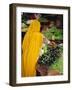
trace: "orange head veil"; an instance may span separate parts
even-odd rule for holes
[[[36,65],[39,55],[40,50],[42,45],[43,40],[43,36],[40,32],[40,22],[37,20],[33,20],[30,25],[26,34],[25,35],[24,39],[23,40],[22,48],[23,52],[22,57],[22,76],[35,76],[36,74]]]

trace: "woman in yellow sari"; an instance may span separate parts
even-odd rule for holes
[[[39,55],[41,47],[42,47],[43,40],[43,36],[41,32],[40,31],[40,23],[37,19],[39,18],[35,17],[37,18],[33,20],[30,25],[27,32],[26,33],[23,40],[22,47],[23,52],[22,55],[22,77],[27,77],[36,76],[36,64],[38,60]]]

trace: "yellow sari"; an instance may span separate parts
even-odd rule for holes
[[[39,56],[40,50],[42,46],[43,40],[43,36],[40,32],[40,22],[37,20],[33,20],[30,25],[27,32],[26,33],[23,40],[22,47],[23,52],[22,55],[22,77],[25,77],[36,76],[36,64]]]

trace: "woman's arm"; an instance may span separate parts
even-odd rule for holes
[[[48,40],[44,35],[43,37],[43,42],[46,44],[50,44],[51,43],[50,40]]]

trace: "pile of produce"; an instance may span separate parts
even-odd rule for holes
[[[62,40],[63,38],[63,33],[62,29],[59,29],[54,26],[52,27],[46,31],[45,29],[43,32],[44,36],[50,40],[52,40],[52,38],[53,36],[55,40]]]
[[[50,66],[56,62],[60,56],[61,56],[63,47],[60,45],[55,46],[57,47],[53,47],[49,45],[47,45],[44,47],[48,49],[46,51],[43,55],[42,53],[42,56],[39,57],[38,63],[42,65],[45,65],[49,67]],[[44,49],[44,48],[43,47],[43,49]]]

